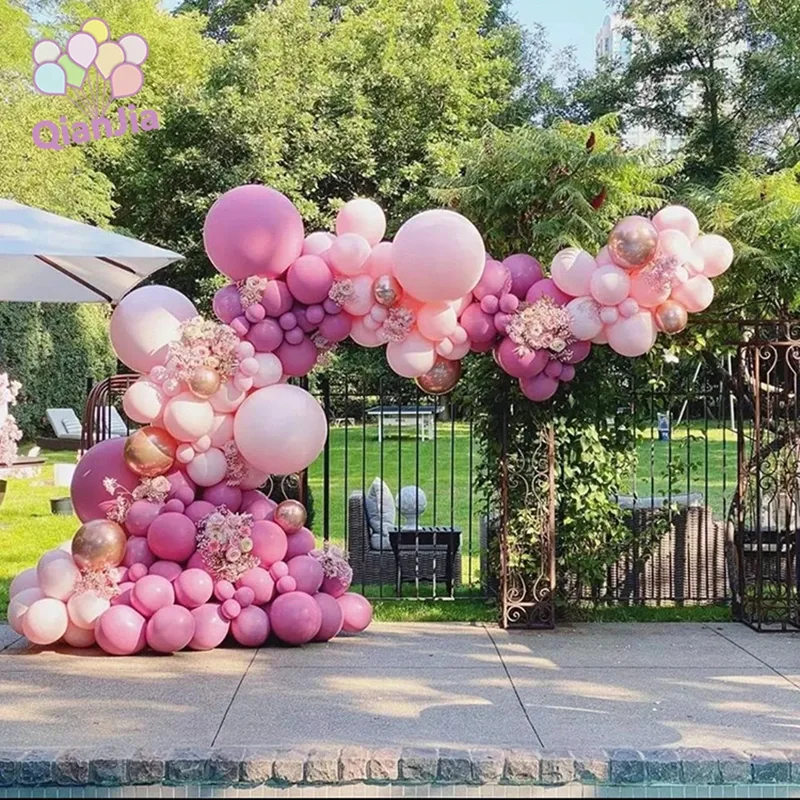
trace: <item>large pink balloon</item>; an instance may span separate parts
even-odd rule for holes
[[[59,640],[65,634],[68,624],[68,615],[65,603],[57,599],[46,597],[34,602],[30,605],[22,620],[22,630],[25,637],[35,645],[49,645]]]
[[[316,594],[320,589],[323,582],[324,576],[323,568],[318,560],[309,555],[301,555],[289,560],[288,565],[289,571],[289,575],[295,579],[297,586],[297,590],[312,595]]]
[[[523,393],[529,399],[535,402],[542,402],[548,399],[554,395],[558,388],[559,380],[543,373],[541,373],[529,378],[520,378],[520,386]]]
[[[366,629],[372,621],[373,611],[372,607],[368,600],[361,595],[354,593],[347,593],[336,599],[336,601],[342,609],[344,614],[343,631],[347,633],[357,633]]]
[[[176,290],[163,286],[152,285],[137,289],[124,297],[113,312],[110,323],[110,336],[113,347],[119,359],[134,371],[146,374],[155,366],[165,364],[169,343],[179,338],[180,323],[197,316],[198,312],[190,300]]]
[[[208,400],[202,399],[189,392],[184,392],[170,399],[164,409],[164,427],[177,441],[192,442],[207,434],[212,430],[214,422],[214,409]]]
[[[282,560],[286,555],[288,543],[286,534],[276,523],[265,520],[255,521],[252,527],[253,555],[259,558],[262,566],[268,568],[273,564]]]
[[[417,323],[419,331],[423,337],[433,341],[439,341],[451,335],[458,325],[455,309],[449,303],[431,303],[423,306],[417,316]]]
[[[94,628],[97,620],[110,606],[110,601],[106,598],[89,591],[78,594],[73,594],[67,602],[67,608],[70,620],[77,627],[90,630]]]
[[[174,653],[186,647],[195,635],[195,621],[189,609],[174,605],[163,607],[157,610],[147,622],[146,631],[146,638],[148,646],[157,652],[166,653]]]
[[[45,563],[40,563],[37,567],[37,575],[39,587],[46,596],[66,602],[73,593],[80,578],[80,573],[72,558],[54,558]]]
[[[316,543],[313,533],[307,528],[303,526],[300,530],[288,537],[287,548],[283,561],[288,561],[298,556],[307,554],[316,547]]]
[[[693,242],[699,236],[699,224],[695,215],[687,207],[676,205],[670,205],[663,208],[653,217],[652,222],[656,229],[660,232],[667,230],[677,230],[686,235],[689,240]]]
[[[511,292],[521,300],[525,298],[528,291],[532,285],[543,278],[541,264],[534,258],[527,254],[515,254],[506,258],[502,263],[508,270],[512,279]]]
[[[337,235],[342,235],[348,233],[355,233],[365,238],[371,247],[375,247],[381,240],[386,230],[386,221],[384,213],[380,206],[373,201],[365,198],[357,198],[346,203],[338,212],[335,225]]]
[[[494,317],[482,310],[479,303],[473,303],[466,307],[461,316],[460,322],[461,326],[467,333],[470,340],[476,343],[488,343],[493,341],[497,335],[497,330],[494,324]]]
[[[732,264],[734,256],[734,251],[729,241],[723,237],[715,234],[706,234],[698,238],[693,245],[693,253],[701,257],[704,264],[704,274],[710,278],[716,277],[724,273]]]
[[[123,561],[123,566],[129,567],[137,563],[141,563],[148,567],[152,565],[156,560],[156,558],[150,549],[146,537],[130,537],[126,543],[125,554]]]
[[[139,613],[148,618],[161,608],[175,604],[175,592],[170,581],[159,575],[149,574],[136,581],[131,593],[131,604]]]
[[[141,378],[127,389],[123,397],[123,409],[128,417],[135,422],[146,424],[156,420],[161,414],[167,399],[160,386],[145,378]]]
[[[303,336],[299,344],[294,345],[284,341],[275,352],[282,365],[282,372],[289,376],[298,377],[306,375],[315,365],[317,358],[317,348],[307,336]]]
[[[374,278],[384,275],[392,275],[394,268],[392,258],[392,243],[389,241],[382,241],[373,247],[372,251],[366,265],[369,274]]]
[[[344,611],[335,598],[328,594],[323,593],[319,593],[313,596],[320,608],[322,615],[322,623],[320,628],[313,641],[326,642],[333,638],[341,632],[344,622]]]
[[[561,291],[573,297],[579,297],[589,294],[589,286],[592,275],[597,268],[594,258],[588,252],[575,248],[567,248],[557,253],[551,265],[551,272],[552,280]]]
[[[370,243],[362,236],[355,233],[344,233],[336,238],[326,255],[327,260],[338,273],[352,277],[365,273],[367,268],[367,261],[371,252]]]
[[[213,592],[213,581],[210,575],[204,570],[195,568],[190,568],[183,571],[176,579],[173,585],[177,602],[187,608],[192,609],[208,602]]]
[[[301,254],[304,240],[304,230],[301,216],[289,199],[274,189],[260,185],[246,185],[228,191],[213,204],[206,217],[203,233],[205,248],[210,260],[219,271],[236,281],[258,274],[274,278],[282,274]]]
[[[615,265],[610,265],[597,268],[590,277],[590,293],[599,304],[611,306],[621,303],[630,293],[631,280],[627,271]]]
[[[257,606],[251,605],[242,609],[240,613],[231,623],[231,633],[238,643],[246,647],[259,647],[265,643],[270,631],[269,620],[266,612]]]
[[[79,519],[83,522],[104,517],[106,512],[100,506],[111,499],[103,484],[105,478],[112,478],[124,489],[131,490],[139,484],[139,477],[127,468],[123,455],[126,439],[120,438],[102,441],[92,447],[80,458],[71,483],[71,497],[73,508]]]
[[[23,628],[23,621],[26,614],[31,605],[40,600],[45,598],[44,593],[37,587],[30,587],[20,591],[13,596],[10,601],[7,610],[7,617],[8,623],[14,632],[20,635],[24,635]]]
[[[194,635],[189,643],[189,647],[194,650],[208,650],[216,648],[224,641],[230,629],[230,623],[221,613],[219,604],[214,603],[206,603],[192,610],[191,612],[195,622],[195,628]]]
[[[306,304],[322,303],[327,297],[333,282],[333,276],[330,269],[324,260],[318,256],[310,255],[304,255],[299,258],[289,267],[286,277],[286,284],[296,299]]]
[[[176,512],[167,512],[160,515],[151,523],[147,533],[147,542],[152,553],[159,558],[172,561],[181,562],[186,561],[196,549],[196,531],[194,523],[184,514]]]
[[[94,630],[98,645],[106,652],[115,655],[125,656],[134,654],[142,650],[146,645],[146,620],[139,612],[127,605],[114,605],[103,613],[97,621]]]
[[[573,336],[580,340],[591,340],[602,331],[604,325],[599,316],[599,308],[597,303],[591,296],[585,295],[574,299],[567,304],[566,308],[571,317],[570,330]]]
[[[407,378],[415,378],[425,374],[433,367],[436,359],[436,351],[433,343],[416,330],[411,332],[405,340],[398,342],[391,342],[387,345],[386,356],[388,364],[397,374]]]
[[[225,506],[234,513],[238,512],[242,504],[242,490],[235,486],[230,486],[225,482],[220,482],[204,490],[202,499],[216,506]]]
[[[545,351],[540,350],[521,356],[517,352],[517,345],[510,339],[505,336],[495,351],[496,360],[503,370],[513,377],[521,378],[525,377],[530,378],[540,373],[548,363],[549,357]]]
[[[254,602],[258,605],[263,605],[269,602],[272,598],[274,590],[274,581],[267,570],[261,567],[254,567],[242,574],[235,584],[237,589],[245,587],[250,588],[254,592],[255,598]]]
[[[271,626],[275,635],[286,644],[299,645],[309,642],[316,636],[322,626],[322,612],[318,603],[313,597],[302,592],[295,591],[280,595],[271,604],[269,613]]]
[[[288,474],[302,470],[311,464],[323,449],[327,436],[327,422],[320,404],[305,390],[289,384],[275,384],[255,391],[246,399],[237,412],[234,424],[234,436],[238,449],[246,461],[256,468],[272,474]]]
[[[560,290],[550,277],[545,279],[535,282],[528,291],[525,298],[527,302],[532,303],[543,297],[549,297],[558,305],[566,306],[571,301],[572,297]]]
[[[223,452],[217,448],[212,447],[208,451],[196,454],[193,460],[186,468],[190,478],[199,486],[212,486],[223,480],[227,471],[227,461]]]
[[[417,214],[402,225],[395,237],[392,252],[395,276],[406,291],[417,299],[426,302],[456,300],[472,290],[479,283],[485,264],[485,248],[481,235],[472,223],[460,214],[449,210],[435,209]]]
[[[697,313],[707,309],[714,297],[714,288],[712,283],[706,275],[701,274],[690,278],[684,283],[673,288],[671,296],[685,307],[688,312]]]
[[[653,345],[656,332],[654,320],[651,311],[642,311],[631,317],[621,317],[614,323],[606,328],[609,345],[619,354],[629,357],[638,357],[649,351]]]
[[[647,269],[632,275],[630,289],[630,295],[642,308],[654,308],[666,301],[671,293],[671,283],[666,280],[657,280],[648,274]]]

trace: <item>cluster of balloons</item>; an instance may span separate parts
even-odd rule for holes
[[[103,19],[93,18],[84,22],[79,31],[70,37],[64,53],[56,41],[48,39],[39,40],[33,50],[33,59],[36,65],[33,78],[35,87],[45,95],[65,95],[69,87],[81,90],[93,65],[103,82],[107,83],[114,99],[132,96],[141,89],[143,82],[142,66],[148,55],[148,46],[144,38],[130,32],[116,41],[111,40],[109,26]]]

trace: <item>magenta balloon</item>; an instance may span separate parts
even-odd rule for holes
[[[344,610],[332,595],[322,593],[314,594],[314,599],[319,606],[322,616],[322,622],[319,630],[314,638],[314,641],[321,642],[326,642],[333,638],[341,632],[344,622]]]
[[[283,341],[284,333],[280,325],[275,318],[267,318],[252,326],[247,335],[247,340],[253,344],[258,352],[263,353],[270,353],[277,349]]]
[[[311,641],[318,633],[322,624],[322,612],[320,606],[312,596],[302,592],[295,591],[280,595],[272,602],[269,614],[272,631],[280,640],[290,645],[301,645]]]
[[[284,374],[295,377],[302,377],[309,373],[316,363],[318,353],[315,345],[306,335],[302,339],[298,345],[291,344],[287,341],[280,345],[275,352],[281,362]]]
[[[261,185],[246,185],[228,191],[213,204],[206,217],[203,234],[206,251],[215,268],[235,281],[259,274],[274,278],[282,274],[301,254],[304,240],[304,230],[301,216],[289,199],[274,189]]]
[[[534,258],[527,254],[515,254],[506,258],[502,263],[508,269],[511,279],[511,293],[521,300],[525,298],[528,291],[535,282],[542,280],[543,274],[541,264]]]
[[[138,500],[133,502],[129,509],[125,519],[124,526],[128,533],[133,536],[146,536],[147,530],[152,521],[161,513],[163,506],[146,500]]]
[[[284,557],[284,561],[288,561],[298,556],[307,554],[316,547],[316,543],[313,533],[307,528],[303,527],[300,530],[288,537],[287,551]]]
[[[570,364],[574,364],[579,363],[587,358],[591,350],[591,341],[577,341],[569,345],[569,349],[571,352],[571,356],[565,359],[563,363]]]
[[[325,316],[319,326],[319,333],[326,339],[331,342],[338,342],[343,341],[349,336],[352,329],[352,317],[348,314],[340,313],[335,315],[329,315]]]
[[[288,543],[286,533],[275,523],[270,521],[262,520],[254,523],[252,527],[253,555],[260,559],[262,567],[269,568],[275,563],[283,560],[287,551]]]
[[[139,477],[126,466],[123,456],[126,438],[104,440],[93,446],[80,458],[72,479],[70,492],[73,508],[80,521],[84,522],[105,517],[105,512],[100,506],[111,499],[103,484],[106,477],[115,480],[121,487],[130,491],[138,485]]]
[[[177,562],[164,560],[154,562],[149,568],[148,574],[160,576],[166,579],[172,583],[182,574],[183,568]]]
[[[206,571],[196,568],[187,568],[178,576],[173,585],[177,602],[184,607],[192,609],[208,602],[212,595],[214,586],[212,578]]]
[[[146,638],[148,646],[157,652],[166,653],[174,653],[186,647],[192,639],[195,633],[195,622],[194,618],[189,610],[180,606],[173,605],[161,608],[148,620],[146,628]]]
[[[523,356],[517,353],[517,346],[509,337],[504,337],[496,349],[495,353],[497,362],[506,373],[517,378],[529,378],[539,374],[545,367],[549,357],[545,351],[537,350]]]
[[[111,606],[122,605],[131,606],[131,593],[135,583],[131,581],[125,581],[118,584],[119,593],[111,599]]]
[[[227,636],[230,629],[230,622],[222,615],[219,604],[213,603],[207,603],[196,608],[191,611],[195,624],[194,634],[188,645],[190,649],[202,651],[213,649],[220,645]]]
[[[199,569],[207,572],[212,578],[216,578],[208,567],[201,553],[197,551],[195,551],[186,563],[186,569]]]
[[[312,595],[316,594],[320,590],[324,577],[324,573],[321,565],[318,560],[309,555],[300,555],[288,560],[289,575],[295,579],[297,586],[297,590]]]
[[[322,303],[327,297],[333,283],[333,274],[324,260],[317,255],[304,255],[299,258],[289,267],[286,277],[286,285],[297,300],[306,304]]]
[[[151,550],[145,537],[131,537],[126,541],[125,554],[123,560],[123,566],[130,567],[134,564],[141,563],[148,567],[152,565],[157,559]]]
[[[184,515],[186,516],[195,524],[205,517],[212,513],[216,510],[216,506],[204,500],[197,500],[185,508]]]
[[[526,301],[531,303],[544,296],[547,296],[554,300],[558,305],[565,305],[573,299],[573,298],[560,290],[551,279],[546,278],[533,284],[526,295]]]
[[[243,512],[251,514],[256,521],[270,519],[272,514],[277,506],[277,503],[269,498],[261,491],[254,489],[243,492],[241,508]]]
[[[261,567],[253,567],[242,575],[235,584],[236,588],[249,587],[255,594],[255,605],[263,605],[269,602],[272,598],[274,591],[274,582],[268,571]]]
[[[334,598],[340,597],[347,592],[351,585],[351,581],[346,581],[341,578],[325,576],[320,591]]]
[[[535,402],[541,402],[550,398],[554,395],[558,388],[559,380],[541,373],[531,378],[524,378],[520,379],[520,386],[523,393],[529,399]]]
[[[194,501],[196,493],[196,485],[182,469],[175,469],[165,475],[170,484],[170,491],[168,497],[171,499],[178,499],[186,505],[188,505]]]
[[[484,312],[481,308],[479,303],[471,303],[463,312],[459,321],[461,326],[467,333],[470,340],[474,343],[485,343],[493,341],[497,332],[494,324],[494,320],[493,316]]]
[[[282,594],[293,592],[297,591],[297,584],[294,578],[293,578],[287,574],[279,578],[276,584],[276,590]]]
[[[231,623],[231,631],[236,641],[244,647],[260,647],[267,640],[270,630],[269,621],[267,613],[257,606],[251,605],[243,608],[237,617]]]
[[[184,514],[173,512],[167,512],[158,516],[149,527],[147,535],[147,541],[152,553],[161,559],[183,562],[187,560],[196,549],[196,531],[194,523]]]
[[[172,584],[162,576],[149,574],[135,582],[131,595],[131,605],[141,614],[146,617],[152,616],[158,609],[174,604],[175,596]]]
[[[240,510],[242,503],[242,491],[238,487],[229,485],[224,481],[207,488],[203,492],[203,500],[215,506],[226,506],[231,512],[236,513]]]
[[[214,586],[214,596],[221,602],[223,602],[234,597],[236,590],[233,584],[229,581],[224,579],[216,582]]]
[[[348,592],[335,600],[343,610],[344,618],[342,630],[347,633],[358,633],[366,629],[372,621],[373,611],[372,607],[368,600],[361,595]]]
[[[104,651],[110,654],[123,656],[135,654],[146,647],[146,619],[137,611],[126,604],[113,605],[98,618],[94,631],[97,643]]]
[[[474,297],[479,301],[488,296],[494,296],[498,298],[503,294],[511,291],[512,283],[511,275],[506,265],[493,259],[488,259],[485,263],[484,269],[480,280],[473,290]]]
[[[237,317],[243,315],[244,311],[242,306],[238,286],[231,284],[223,287],[216,292],[213,299],[213,311],[219,320],[225,324],[229,324]]]
[[[262,303],[268,315],[277,318],[291,309],[294,302],[294,297],[286,284],[282,279],[269,282],[263,294]]]

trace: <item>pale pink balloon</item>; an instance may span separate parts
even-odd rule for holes
[[[606,265],[598,268],[592,275],[590,281],[590,291],[593,298],[599,303],[610,306],[617,305],[627,297],[630,291],[631,280],[627,271],[615,265]]]
[[[273,278],[280,276],[300,256],[304,241],[304,230],[301,216],[289,199],[274,189],[261,185],[239,186],[225,193],[213,204],[206,217],[203,233],[205,248],[210,260],[219,271],[236,281],[258,274]]]
[[[724,273],[732,264],[734,257],[733,247],[728,240],[721,236],[714,234],[707,234],[699,237],[693,244],[693,253],[701,258],[704,264],[704,274],[710,278],[714,278]]]
[[[437,209],[419,213],[403,224],[395,237],[393,247],[394,273],[406,292],[422,302],[457,300],[472,290],[479,283],[485,264],[485,248],[481,235],[472,223],[460,214],[449,210]]]
[[[685,234],[678,230],[669,229],[660,232],[659,237],[659,252],[673,256],[682,264],[690,260],[692,256],[692,244],[689,238]]]
[[[65,603],[61,600],[49,597],[45,597],[34,602],[30,605],[22,619],[22,631],[24,636],[34,644],[42,646],[52,644],[61,639],[67,629],[69,620]]]
[[[213,649],[220,645],[227,636],[230,629],[230,622],[222,615],[219,604],[214,603],[206,603],[192,610],[191,612],[195,622],[195,632],[188,645],[190,649],[203,651]]]
[[[32,567],[24,570],[16,575],[11,582],[9,589],[9,599],[12,599],[18,593],[31,588],[37,588],[39,587],[36,567]],[[70,554],[71,552],[71,541],[70,543]]]
[[[417,324],[419,331],[424,337],[433,341],[438,341],[451,335],[459,325],[455,309],[449,303],[430,303],[423,306],[417,316]]]
[[[535,402],[542,402],[552,397],[558,389],[559,382],[557,378],[550,377],[543,372],[530,378],[520,378],[520,387],[524,395],[529,399]]]
[[[691,278],[684,283],[673,288],[671,297],[684,306],[689,313],[696,313],[707,309],[713,300],[715,291],[712,282],[702,273]]]
[[[256,489],[263,486],[267,481],[269,477],[269,473],[251,466],[249,466],[244,478],[240,482],[239,486],[243,491],[247,490]]]
[[[36,602],[45,598],[44,593],[37,587],[30,587],[19,591],[11,598],[7,610],[7,617],[8,623],[14,632],[20,635],[24,635],[23,630],[23,620],[30,606]]]
[[[96,644],[96,640],[93,629],[82,629],[69,622],[63,637],[63,641],[71,647],[78,648],[87,648]]]
[[[468,339],[463,342],[454,344],[451,352],[447,355],[443,355],[443,357],[453,361],[460,360],[466,356],[470,350],[471,346],[471,343]]]
[[[191,612],[184,607],[172,605],[160,608],[148,620],[146,628],[146,637],[148,646],[157,652],[166,653],[174,653],[186,647],[195,635],[195,620]]]
[[[373,611],[372,607],[368,600],[361,595],[349,592],[336,599],[343,611],[344,617],[342,631],[348,633],[359,633],[366,629],[372,621]]]
[[[425,374],[433,367],[436,359],[436,353],[434,343],[415,330],[410,333],[406,339],[400,342],[389,342],[386,349],[386,357],[389,365],[397,374],[407,378],[415,378]]]
[[[696,217],[688,208],[678,205],[670,205],[661,209],[652,219],[653,224],[659,232],[667,230],[676,230],[681,232],[692,242],[698,237],[700,228],[699,223]]]
[[[208,434],[212,446],[220,448],[233,438],[233,414],[220,413],[214,412],[212,427]]]
[[[350,334],[350,338],[359,345],[371,348],[378,347],[386,343],[380,337],[376,330],[371,329],[366,326],[363,317],[354,319]]]
[[[327,436],[327,420],[319,403],[305,390],[289,384],[275,384],[255,391],[246,399],[237,412],[234,424],[234,436],[238,449],[247,462],[257,469],[273,474],[288,474],[299,471],[310,465],[323,449]]]
[[[366,264],[371,252],[371,247],[368,241],[361,235],[354,233],[346,233],[337,237],[326,254],[327,260],[335,271],[341,275],[350,276],[360,275],[366,271]]]
[[[140,613],[130,606],[126,605],[114,605],[101,616],[96,623],[94,631],[97,643],[104,651],[112,655],[126,656],[134,654],[144,649],[146,645],[146,620]]]
[[[647,268],[643,271],[635,274],[631,277],[630,297],[636,300],[639,305],[645,308],[654,308],[661,304],[669,297],[671,290],[671,285],[669,281],[657,281],[652,279],[647,273]]]
[[[231,413],[235,412],[244,400],[248,392],[236,387],[233,382],[229,381],[222,385],[218,391],[208,399],[214,412],[221,413]]]
[[[575,338],[581,340],[591,340],[602,331],[604,324],[600,317],[598,303],[590,296],[580,296],[569,302],[566,307],[571,317],[570,331]]]
[[[604,246],[598,253],[595,258],[595,262],[598,267],[600,266],[613,265],[614,263],[609,250],[608,246]]]
[[[282,376],[282,367],[280,359],[273,353],[257,353],[254,357],[258,364],[258,371],[253,377],[253,384],[255,388],[262,388],[279,382]],[[230,417],[231,421],[232,426],[232,417]]]
[[[55,558],[46,563],[37,566],[37,575],[39,587],[47,597],[66,602],[73,593],[80,578],[80,572],[70,556],[66,558]]]
[[[321,255],[329,249],[336,237],[329,232],[317,231],[306,236],[303,244],[302,255]]]
[[[67,52],[70,58],[74,62],[85,69],[88,69],[95,59],[98,51],[98,46],[97,42],[93,36],[84,32],[78,32],[70,37],[67,43]]]
[[[83,629],[93,629],[99,616],[110,607],[110,600],[95,593],[90,591],[77,594],[73,594],[67,602],[67,609],[70,621],[76,626]]]
[[[198,486],[205,487],[213,486],[223,480],[227,473],[227,461],[225,455],[220,449],[212,447],[205,452],[197,454],[190,464],[186,468],[188,475]]]
[[[167,358],[169,342],[179,339],[179,328],[181,323],[196,316],[198,312],[189,299],[176,290],[162,286],[147,286],[135,290],[123,297],[112,314],[110,325],[110,336],[112,345],[119,359],[134,371],[146,374],[155,366],[164,364]]]
[[[123,410],[128,417],[135,422],[146,424],[156,420],[161,414],[167,399],[160,387],[147,378],[141,378],[127,389],[123,397]]]
[[[474,297],[479,301],[488,296],[494,296],[498,298],[502,295],[511,291],[512,284],[512,280],[510,272],[506,266],[500,262],[487,257],[482,275],[480,280],[473,290]]]
[[[628,297],[619,304],[618,308],[620,315],[627,317],[633,316],[639,312],[640,308],[639,304],[633,297]]]
[[[173,586],[170,581],[159,575],[149,574],[136,581],[131,593],[131,604],[139,613],[148,618],[161,608],[173,605],[175,600],[175,594]]]
[[[214,421],[214,409],[209,401],[199,398],[187,390],[170,399],[164,409],[163,419],[166,430],[177,440],[183,442],[192,442],[209,433],[212,429]]]
[[[359,275],[352,279],[353,293],[343,306],[344,310],[355,317],[359,317],[368,314],[374,302],[372,291],[374,280],[372,275]]]
[[[379,205],[373,201],[365,198],[357,198],[346,203],[338,212],[335,225],[336,232],[339,236],[350,233],[357,234],[366,239],[372,248],[379,244],[386,230],[386,219],[383,211]]]
[[[613,324],[607,327],[606,332],[608,339],[608,343],[615,352],[627,357],[637,357],[643,355],[650,350],[654,342],[654,338],[657,332],[652,314],[648,309],[630,317],[621,317]]]
[[[557,253],[551,265],[551,278],[558,288],[566,294],[575,297],[588,295],[591,278],[597,267],[595,260],[590,254],[577,248],[566,248]]]
[[[368,272],[374,279],[382,275],[393,274],[392,246],[392,242],[388,241],[383,241],[373,247],[366,266]]]

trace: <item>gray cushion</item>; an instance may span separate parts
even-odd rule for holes
[[[389,530],[395,526],[396,518],[396,508],[395,501],[387,484],[376,476],[365,497],[365,512],[371,533],[370,544],[375,549],[390,549]]]

